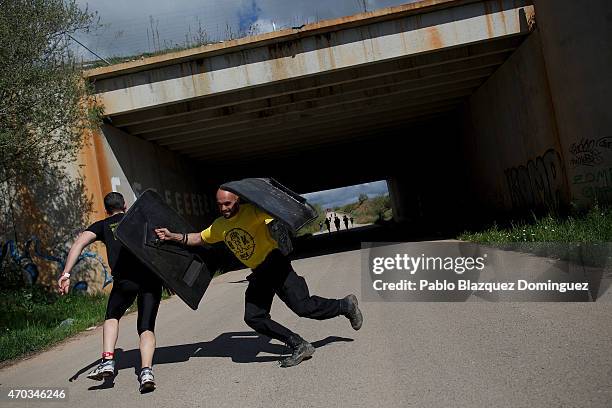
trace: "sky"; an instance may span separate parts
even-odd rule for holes
[[[77,34],[76,38],[102,58],[132,55],[164,49],[180,45],[191,44],[203,38],[207,42],[216,42],[242,36],[252,27],[250,33],[257,34],[291,27],[326,19],[335,18],[358,13],[412,2],[417,0],[174,0],[76,0],[82,8],[87,7],[90,12],[96,11],[99,18],[99,27],[88,34],[83,33]],[[97,60],[95,56],[81,46],[74,45],[84,61]]]
[[[321,204],[323,209],[336,207],[356,202],[360,194],[367,194],[370,198],[382,195],[388,194],[388,188],[385,180],[378,181],[345,187],[306,194],[303,195],[311,204]]]

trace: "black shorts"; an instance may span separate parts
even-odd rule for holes
[[[137,329],[139,335],[148,330],[153,332],[155,327],[155,322],[161,298],[162,290],[162,283],[155,275],[149,272],[140,276],[143,277],[136,279],[133,277],[119,277],[114,280],[110,296],[108,302],[105,319],[115,319],[119,320],[137,297],[138,306]]]

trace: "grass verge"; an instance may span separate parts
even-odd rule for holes
[[[92,295],[80,294],[72,292],[65,296],[60,296],[47,290],[39,285],[29,288],[0,290],[0,357],[0,362],[26,356],[33,353],[47,348],[90,327],[99,325],[103,322],[109,294],[104,293]],[[137,310],[136,302],[126,311],[129,313]],[[168,294],[164,291],[162,298],[169,298]],[[72,319],[71,323],[67,325],[66,319]]]
[[[540,218],[533,216],[532,222],[523,222],[512,224],[506,228],[501,228],[495,224],[489,228],[479,232],[464,232],[457,239],[479,243],[497,243],[501,244],[519,242],[547,242],[570,243],[595,243],[612,242],[612,208],[595,205],[587,212],[583,214],[564,218],[549,215]]]

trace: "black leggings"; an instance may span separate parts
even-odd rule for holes
[[[293,270],[290,260],[278,250],[273,250],[259,266],[253,270],[253,274],[248,277],[249,283],[245,296],[245,310],[244,319],[247,325],[259,333],[286,343],[289,337],[295,334],[290,330],[271,319],[270,310],[275,293],[297,316],[320,320],[329,319],[346,313],[346,306],[342,300],[336,299],[330,299],[310,295],[306,281]]]
[[[114,280],[112,289],[109,297],[105,319],[120,319],[132,304],[137,297],[138,303],[137,331],[139,335],[148,330],[154,332],[156,318],[159,306],[161,300],[162,286],[161,282],[155,277],[147,276],[147,280],[136,280],[121,278]]]

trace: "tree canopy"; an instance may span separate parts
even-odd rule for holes
[[[91,206],[81,179],[68,171],[66,165],[74,161],[85,141],[88,130],[96,128],[100,124],[101,110],[91,97],[90,86],[83,78],[80,64],[72,48],[70,35],[97,25],[95,15],[79,8],[74,0],[0,0],[0,244],[11,239],[21,243],[35,235],[51,250],[87,221]]]
[[[82,144],[84,130],[96,124],[97,112],[96,106],[87,102],[87,85],[82,79],[79,63],[71,49],[70,35],[80,30],[87,30],[93,23],[94,15],[80,9],[74,1],[52,0],[0,0],[0,183],[9,182],[21,177],[41,176],[51,168],[56,168],[61,163],[74,159]]]

